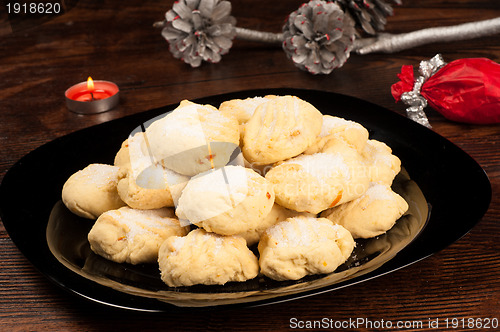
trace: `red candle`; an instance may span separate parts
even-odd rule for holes
[[[117,85],[111,82],[105,81],[93,81],[90,76],[86,82],[82,82],[75,85],[66,90],[65,95],[66,99],[66,103],[69,109],[77,113],[87,114],[92,113],[100,113],[108,110],[114,107],[118,103],[119,97],[119,90]]]

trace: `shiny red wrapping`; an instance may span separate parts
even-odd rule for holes
[[[479,124],[500,123],[500,64],[485,58],[471,58],[455,60],[444,66],[428,79],[423,85],[420,93],[427,101],[430,106],[438,111],[447,118],[454,121]],[[413,90],[414,79],[412,66],[403,66],[401,72],[398,77],[402,80],[391,87],[392,95],[398,102],[402,93]]]

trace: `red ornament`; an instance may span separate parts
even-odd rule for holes
[[[437,110],[444,116],[452,121],[480,124],[500,123],[500,64],[485,58],[471,58],[456,60],[444,66],[424,82],[419,93],[426,99],[430,106]],[[391,92],[397,103],[403,93],[412,91],[414,84],[413,66],[403,66],[401,72],[398,76],[401,81],[392,85]]]

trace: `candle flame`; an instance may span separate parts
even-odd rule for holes
[[[87,88],[89,92],[93,92],[94,90],[94,83],[91,77],[89,76],[87,80]]]

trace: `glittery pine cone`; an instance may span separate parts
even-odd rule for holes
[[[221,60],[221,55],[226,54],[232,46],[232,41],[236,34],[235,30],[236,20],[231,14],[231,2],[222,0],[180,0],[175,2],[171,10],[166,13],[166,20],[162,31],[162,35],[169,43],[169,50],[175,57],[180,59],[194,67],[200,66],[202,61],[217,63]]]
[[[313,74],[328,74],[334,69],[342,66],[348,59],[353,46],[355,32],[354,23],[350,17],[344,13],[338,5],[332,2],[314,0],[303,4],[300,8],[289,15],[288,19],[283,28],[283,48],[288,57],[292,59],[296,66]]]
[[[403,4],[401,0],[335,0],[345,12],[352,16],[356,23],[356,26],[365,32],[371,35],[375,35],[379,32],[384,30],[387,21],[386,17],[393,15],[393,10],[391,3],[399,5]]]

